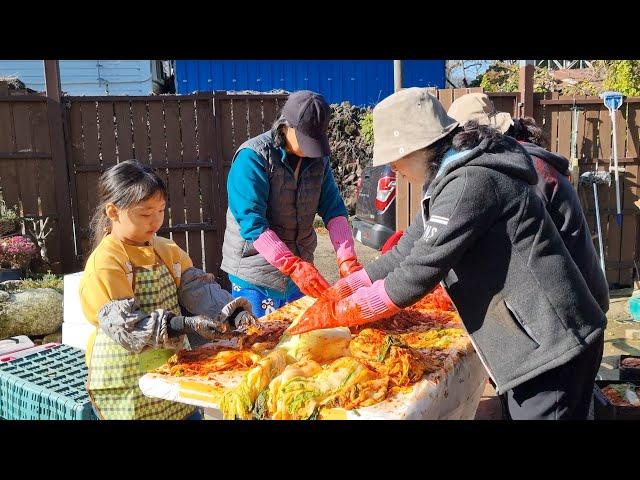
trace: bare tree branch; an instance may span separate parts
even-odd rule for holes
[[[40,253],[43,260],[48,263],[49,262],[47,250],[46,245],[46,239],[52,231],[54,229],[51,227],[45,232],[50,216],[43,219],[36,220],[34,219],[29,219],[33,225],[33,229],[29,229],[29,233],[32,235],[40,249]],[[26,230],[26,225],[23,225],[23,229]]]
[[[475,79],[481,72],[488,62],[481,60],[448,60],[445,65],[445,78],[446,82],[453,87],[468,87],[471,81]]]

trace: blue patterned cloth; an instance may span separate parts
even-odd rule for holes
[[[259,318],[273,312],[279,308],[304,296],[297,287],[288,290],[287,292],[281,293],[255,285],[247,286],[246,284],[242,286],[232,282],[231,293],[234,298],[243,297],[247,299],[251,303],[254,315]]]

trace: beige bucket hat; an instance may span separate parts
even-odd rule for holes
[[[470,93],[462,96],[455,100],[451,105],[447,113],[451,117],[457,120],[463,125],[469,121],[474,120],[483,125],[489,125],[497,129],[504,134],[509,128],[514,123],[510,114],[506,112],[497,112],[494,105],[488,96],[484,93]]]
[[[373,156],[373,165],[377,166],[391,163],[413,152],[429,146],[447,135],[458,125],[457,121],[449,117],[440,102],[424,88],[414,87],[398,91],[381,101],[373,110],[374,149]]]

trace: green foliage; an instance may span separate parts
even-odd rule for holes
[[[500,62],[496,62],[489,67],[487,71],[471,83],[469,87],[482,87],[485,92],[517,92],[519,89],[519,69],[518,65],[512,65]],[[534,92],[548,92],[559,91],[559,83],[548,69],[543,67],[536,67],[534,73]]]
[[[63,277],[60,275],[53,274],[49,272],[43,275],[39,274],[35,275],[31,278],[26,279],[21,282],[21,288],[26,289],[49,288],[54,289],[60,293],[63,293]]]
[[[13,221],[17,221],[19,216],[18,217],[17,206],[12,208],[7,206],[5,202],[0,195],[0,219],[3,219]]]
[[[608,90],[617,91],[627,96],[640,96],[640,60],[606,60],[602,61],[598,61],[596,68],[604,69],[603,89]]]
[[[478,77],[477,81],[472,82],[471,87],[478,86],[482,87],[485,92],[517,92],[519,84],[518,79],[519,70],[517,65],[509,65],[504,63],[496,62],[490,66],[486,72]]]
[[[581,95],[592,96],[597,96],[599,93],[598,88],[591,82],[587,80],[580,80],[574,84],[565,86],[562,89],[562,95],[570,95],[577,96]]]
[[[561,90],[560,83],[556,80],[551,72],[548,68],[544,67],[535,67],[534,74],[534,92],[555,92]]]
[[[360,132],[363,137],[368,145],[373,146],[373,119],[372,112],[370,109],[365,115],[361,117],[359,124],[360,124]]]

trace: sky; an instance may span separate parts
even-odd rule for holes
[[[467,79],[469,82],[475,79],[479,74],[484,73],[494,60],[463,60],[465,66]],[[451,79],[456,86],[461,85],[463,73],[462,65],[452,70]],[[452,62],[458,62],[460,61],[455,61],[449,60]]]

